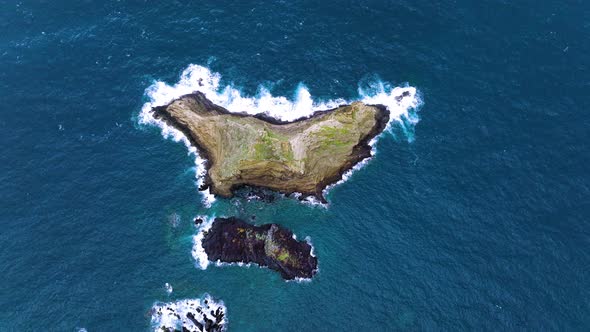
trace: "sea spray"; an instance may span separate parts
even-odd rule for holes
[[[212,330],[220,331],[224,331],[227,325],[226,308],[222,301],[215,301],[210,295],[206,294],[201,298],[179,300],[175,302],[164,303],[158,302],[154,303],[151,310],[151,320],[153,331],[172,330],[204,331],[197,325],[208,326],[207,322],[208,320]]]

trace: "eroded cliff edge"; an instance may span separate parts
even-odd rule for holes
[[[298,192],[304,196],[314,196],[325,202],[322,192],[325,187],[340,180],[343,174],[359,162],[371,155],[370,141],[384,130],[389,120],[389,112],[383,105],[367,105],[361,102],[356,102],[333,109],[314,113],[311,117],[285,122],[261,115],[251,115],[244,113],[233,113],[213,103],[201,91],[181,97],[164,106],[154,107],[153,112],[154,117],[162,120],[184,133],[206,161],[207,174],[200,190],[210,189],[211,193],[229,198],[238,187],[247,186],[264,187],[287,194]]]

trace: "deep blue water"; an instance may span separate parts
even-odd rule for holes
[[[230,331],[371,330],[590,330],[590,119],[590,4],[583,1],[413,1],[289,1],[270,3],[212,1],[190,4],[184,2],[0,1],[0,327],[0,331],[150,330],[149,310],[154,302],[198,297],[207,292],[227,305]],[[417,87],[424,102],[412,134],[385,135],[377,144],[377,157],[330,193],[328,209],[283,199],[271,203],[218,200],[210,210],[203,206],[195,185],[193,159],[182,144],[163,139],[158,129],[137,124],[137,115],[147,99],[143,91],[157,79],[172,84],[190,63],[207,66],[251,96],[262,83],[275,94],[291,96],[298,83],[304,82],[315,99],[355,98],[358,85],[377,76],[384,81]],[[196,269],[190,253],[193,233],[192,216],[213,213],[257,218],[257,222],[277,222],[292,228],[299,238],[311,236],[321,269],[311,283],[287,283],[269,269],[212,266],[205,270]],[[182,220],[177,228],[169,222],[175,212]],[[168,297],[162,285],[171,283],[175,291]]]

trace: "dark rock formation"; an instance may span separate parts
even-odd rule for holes
[[[255,263],[261,266],[266,266],[280,273],[283,278],[289,280],[297,278],[311,278],[317,270],[317,258],[311,255],[312,246],[305,241],[294,240],[292,232],[276,224],[268,224],[256,226],[239,219],[233,218],[216,218],[210,229],[206,232],[202,241],[202,245],[210,261],[219,261],[229,263]]]

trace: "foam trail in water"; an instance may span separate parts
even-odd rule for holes
[[[197,185],[201,186],[205,173],[204,160],[198,156],[195,148],[191,146],[187,138],[179,131],[154,118],[151,111],[152,107],[165,105],[177,98],[195,91],[201,91],[214,103],[223,107],[232,112],[245,112],[251,114],[258,114],[263,113],[281,120],[290,121],[303,117],[309,117],[316,111],[334,108],[342,104],[348,104],[357,99],[368,104],[381,104],[387,107],[390,112],[389,130],[393,122],[413,126],[420,120],[414,112],[422,103],[416,88],[410,86],[404,87],[391,87],[386,83],[379,81],[373,83],[367,88],[358,88],[359,97],[353,100],[335,99],[324,101],[314,100],[306,87],[302,83],[297,87],[293,101],[283,96],[273,96],[267,88],[260,86],[258,94],[253,97],[245,96],[236,88],[231,85],[220,86],[221,75],[210,70],[203,66],[191,64],[182,73],[179,81],[172,86],[160,81],[156,82],[146,89],[146,95],[151,100],[143,105],[139,118],[140,124],[149,124],[159,126],[164,137],[183,142],[189,148],[189,153],[195,155]],[[214,201],[214,197],[206,191],[204,202],[208,207]],[[373,139],[371,146],[377,141]],[[355,169],[362,167],[360,163]],[[344,179],[351,175],[350,171]]]

